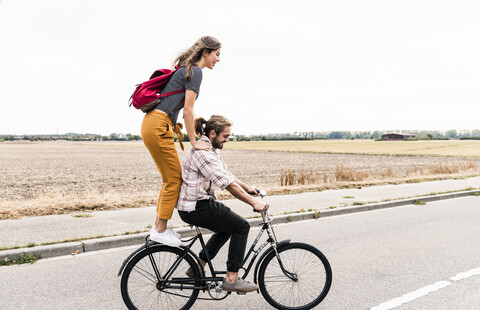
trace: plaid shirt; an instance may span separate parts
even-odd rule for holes
[[[187,154],[182,166],[182,178],[183,182],[181,188],[179,198],[176,206],[177,210],[190,212],[195,210],[197,200],[204,200],[212,197],[216,199],[214,191],[216,185],[223,190],[235,180],[227,171],[227,166],[220,155],[219,151],[215,149],[212,151],[196,150],[191,148]],[[200,140],[211,145],[210,141],[207,136],[202,136]]]

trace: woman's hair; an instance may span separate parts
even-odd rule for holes
[[[199,39],[188,49],[182,53],[174,60],[173,65],[184,66],[186,67],[186,72],[185,77],[188,81],[193,70],[193,66],[200,60],[205,50],[209,53],[222,47],[221,43],[215,38],[211,36],[204,36]]]
[[[208,121],[201,117],[195,119],[194,123],[195,129],[195,133],[200,137],[203,135],[207,135],[212,129],[218,135],[223,131],[225,127],[229,127],[233,125],[232,121],[223,116],[219,115],[212,115]]]

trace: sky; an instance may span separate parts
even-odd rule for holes
[[[128,106],[128,100],[136,85],[146,80],[155,69],[170,67],[175,57],[203,35],[212,35],[222,42],[220,61],[213,70],[204,69],[200,94],[194,108],[196,116],[224,115],[234,121],[233,134],[258,134],[314,131],[433,130],[470,130],[479,128],[480,102],[480,2],[476,0],[397,0],[255,1],[91,0],[0,0],[0,134],[126,133],[139,134],[143,113]]]

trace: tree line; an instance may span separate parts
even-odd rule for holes
[[[340,131],[318,132],[302,132],[283,134],[254,135],[248,136],[240,135],[236,136],[237,140],[242,141],[277,140],[301,140],[324,139],[381,139],[382,135],[390,133],[396,133],[401,132],[405,134],[412,134],[416,137],[409,140],[436,140],[459,139],[480,139],[480,130],[476,129],[470,131],[466,130],[458,131],[454,129],[445,131],[431,130],[416,130],[402,131],[398,130],[354,131]]]
[[[380,139],[383,134],[395,132],[401,132],[415,135],[415,138],[410,138],[407,140],[437,140],[460,139],[469,139],[480,140],[480,129],[458,131],[455,129],[445,131],[431,130],[412,130],[408,131],[392,130],[388,131],[384,130],[366,131],[343,131],[311,132],[278,133],[261,135],[234,135],[232,140],[243,141],[263,141],[286,140],[303,140],[326,139]],[[112,133],[109,135],[68,133],[63,135],[24,135],[20,136],[8,135],[0,135],[0,142],[17,140],[40,141],[53,141],[57,140],[78,141],[137,141],[142,139],[139,135],[116,133]],[[184,132],[184,137],[182,141],[189,141],[188,135]]]
[[[134,141],[141,140],[141,137],[139,135],[115,133],[109,135],[91,134],[68,133],[64,135],[24,135],[20,136],[8,135],[0,135],[0,142],[9,141],[21,140],[32,141],[54,141],[58,140],[75,141]]]

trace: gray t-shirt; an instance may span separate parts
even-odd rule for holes
[[[177,90],[182,89],[195,91],[197,94],[196,98],[198,98],[201,83],[202,79],[202,70],[197,67],[193,67],[193,70],[189,80],[185,80],[185,66],[176,71],[166,85],[161,94],[168,92]],[[155,108],[160,110],[168,114],[174,125],[176,124],[179,112],[184,107],[183,103],[185,98],[185,93],[181,93],[179,94],[163,97],[160,102]]]

